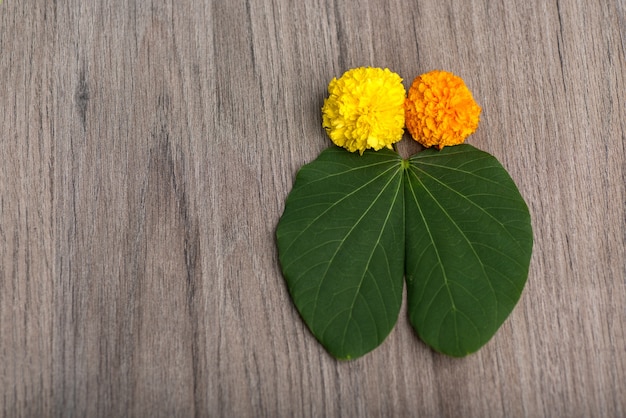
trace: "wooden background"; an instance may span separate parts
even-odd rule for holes
[[[109,0],[3,0],[0,11],[0,413],[5,416],[235,416],[239,417],[538,416],[557,417],[626,416],[626,0],[491,1],[407,0],[344,2],[337,0]],[[415,76],[432,69],[446,69],[463,77],[483,109],[481,126],[468,142],[496,156],[510,172],[530,208],[536,237],[528,284],[516,309],[494,338],[478,353],[459,360],[435,354],[415,337],[403,309],[396,328],[380,348],[355,362],[335,362],[313,338],[292,306],[277,260],[274,232],[298,168],[331,144],[321,128],[320,109],[329,79],[362,64],[390,68],[403,76],[407,87]]]

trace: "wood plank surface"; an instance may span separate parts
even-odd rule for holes
[[[4,0],[0,5],[0,415],[8,417],[82,416],[385,417],[396,416],[545,417],[626,417],[626,4],[625,0],[475,1],[432,0],[343,2],[339,0],[111,0]],[[518,306],[493,339],[482,350],[461,360],[433,353],[411,330],[403,307],[397,326],[381,347],[357,361],[339,362],[330,357],[308,331],[292,304],[278,264],[274,232],[298,168],[331,144],[321,127],[320,109],[329,79],[359,65],[388,67],[402,75],[407,87],[415,76],[436,68],[462,75],[483,110],[480,128],[467,142],[496,156],[510,172],[531,210],[535,239],[528,283]],[[415,149],[407,138],[401,145],[406,153]]]

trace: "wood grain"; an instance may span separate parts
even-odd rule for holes
[[[423,0],[413,2],[366,0],[356,6],[336,0],[123,1],[3,1],[0,9],[0,411],[3,416],[403,416],[626,416],[626,3],[622,0],[569,0],[516,2]],[[403,76],[407,85],[420,73],[439,67],[462,75],[483,108],[481,126],[468,142],[495,155],[510,172],[531,210],[536,239],[528,283],[519,305],[488,346],[465,359],[453,359],[433,353],[414,335],[403,308],[396,328],[382,346],[359,361],[337,362],[311,336],[291,303],[277,261],[274,231],[298,168],[328,146],[319,111],[329,79],[359,65],[387,66]],[[403,152],[416,150],[406,141]]]

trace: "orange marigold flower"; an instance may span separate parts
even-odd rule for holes
[[[409,90],[405,105],[405,116],[407,129],[415,140],[426,147],[436,146],[441,149],[445,146],[450,146],[463,143],[466,138],[476,130],[478,126],[481,109],[474,100],[471,93],[461,78],[449,72],[435,70],[417,77],[413,82]]]

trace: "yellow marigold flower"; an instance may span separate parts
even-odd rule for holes
[[[478,126],[481,109],[474,100],[471,93],[461,78],[451,73],[435,70],[417,77],[413,82],[409,90],[405,104],[407,129],[414,139],[426,147],[437,146],[440,150],[445,146],[450,146],[463,143],[466,138],[476,130]]]
[[[333,78],[328,87],[329,97],[325,99],[322,109],[323,119],[323,126],[331,139],[336,145],[343,147],[352,152],[358,151],[362,154],[367,149],[379,150],[384,147],[391,148],[392,144],[401,140],[403,135],[405,116],[404,111],[405,89],[399,75],[387,69],[360,67],[346,71],[339,79]]]

